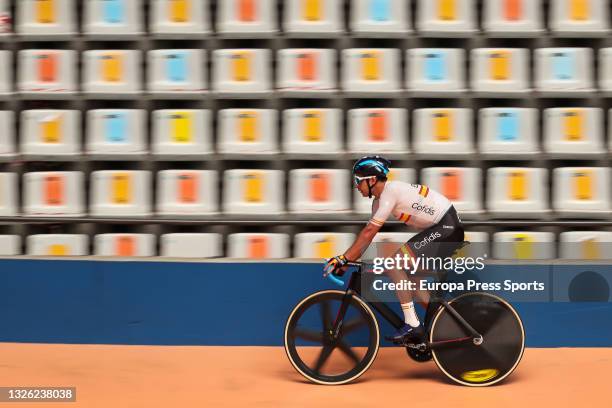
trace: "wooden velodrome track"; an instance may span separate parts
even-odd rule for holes
[[[317,407],[348,406],[352,407],[415,406],[517,407],[524,406],[558,407],[607,406],[610,402],[609,375],[612,368],[612,348],[586,348],[526,349],[522,362],[512,376],[502,383],[491,387],[473,388],[449,383],[432,362],[421,364],[412,362],[401,348],[382,348],[372,367],[355,383],[334,387],[311,384],[296,373],[286,358],[283,347],[190,347],[21,344],[4,343],[0,345],[2,359],[0,366],[0,386],[77,386],[77,403],[17,403],[18,407],[40,406],[101,408],[206,407]]]

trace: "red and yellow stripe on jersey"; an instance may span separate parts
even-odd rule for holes
[[[380,221],[374,218],[371,218],[369,221],[369,223],[371,223],[375,225],[376,226],[381,227],[385,224],[384,223],[383,221]]]
[[[412,258],[416,258],[414,254],[408,245],[408,242],[400,247],[400,252],[404,253],[403,254],[408,256]]]
[[[411,217],[411,215],[402,212],[399,217],[398,219],[402,222],[407,224],[409,221]]]
[[[418,194],[426,198],[429,193],[429,187],[422,185],[421,184]]]

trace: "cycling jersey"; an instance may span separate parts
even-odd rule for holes
[[[426,186],[417,184],[411,184],[399,181],[387,181],[379,198],[374,200],[372,204],[372,216],[369,222],[381,227],[391,214],[397,219],[408,225],[411,225],[419,229],[425,229],[435,224],[437,224],[451,206],[451,202],[443,195],[430,189]]]

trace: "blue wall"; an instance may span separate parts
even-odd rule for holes
[[[0,265],[0,341],[9,342],[198,345],[281,345],[285,320],[293,306],[306,295],[314,291],[333,287],[321,277],[321,268],[319,264],[277,263],[188,263],[91,261],[1,260]],[[612,346],[612,303],[576,303],[539,301],[541,302],[514,302],[525,323],[528,347],[581,346]],[[548,274],[576,274],[586,267],[565,266],[559,270],[546,266],[530,266]],[[392,330],[385,322],[382,328],[384,335]],[[612,265],[598,267],[609,273]],[[524,266],[506,266],[516,271]]]

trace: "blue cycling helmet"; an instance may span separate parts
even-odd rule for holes
[[[372,195],[371,192],[372,187],[380,180],[386,180],[391,162],[383,157],[375,155],[377,156],[367,156],[360,159],[354,164],[352,172],[354,182],[356,186],[364,179],[375,178],[375,183],[371,184],[368,181],[368,195],[370,199]]]

